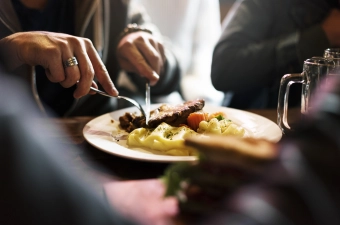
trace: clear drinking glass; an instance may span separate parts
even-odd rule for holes
[[[324,52],[324,58],[331,59],[333,60],[335,65],[333,69],[330,71],[329,75],[339,75],[340,73],[340,48],[327,48]]]
[[[283,132],[285,133],[291,130],[291,128],[288,123],[287,112],[288,114],[288,98],[289,94],[290,86],[297,83],[302,84],[301,103],[301,113],[304,114],[308,113],[310,99],[313,92],[316,88],[320,81],[325,77],[330,74],[330,71],[333,71],[335,66],[333,59],[321,57],[314,57],[304,61],[303,69],[303,73],[291,74],[287,74],[283,76],[281,80],[278,101],[278,106],[277,110],[278,116],[278,120],[277,122]]]

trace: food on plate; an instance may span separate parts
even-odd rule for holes
[[[199,133],[204,134],[214,134],[229,135],[233,135],[243,137],[245,134],[245,130],[243,127],[236,124],[232,121],[226,118],[226,116],[224,112],[205,113],[203,112],[194,112],[189,115],[187,119],[187,124],[190,128]]]
[[[185,126],[175,127],[171,126],[167,123],[163,122],[154,129],[140,128],[133,131],[128,135],[127,144],[132,147],[147,147],[154,150],[158,150],[170,155],[185,156],[194,155],[195,153],[192,149],[184,145],[184,139],[198,134],[191,129]]]
[[[125,115],[120,117],[119,118],[121,128],[129,132],[135,129],[143,127],[148,128],[155,128],[163,122],[176,127],[182,124],[185,124],[190,113],[192,113],[203,109],[205,102],[203,99],[198,99],[196,100],[188,101],[181,104],[176,105],[172,106],[173,105],[164,104],[154,110],[150,111],[150,117],[147,125],[146,125],[144,116],[138,116],[134,114],[129,113],[125,113]]]
[[[245,129],[242,127],[237,125],[230,120],[223,119],[219,120],[216,118],[212,118],[211,120],[207,121],[202,121],[199,123],[199,127],[197,130],[198,133],[213,134],[229,135],[233,135],[243,137],[245,133]]]
[[[250,137],[244,138],[233,136],[227,136],[213,135],[208,138],[196,137],[190,137],[184,142],[187,146],[195,148],[198,152],[200,161],[192,163],[179,163],[169,166],[165,172],[163,179],[167,188],[166,196],[176,196],[180,203],[181,211],[189,211],[193,213],[208,213],[223,207],[223,201],[229,194],[237,189],[241,185],[254,179],[261,175],[262,172],[266,170],[268,164],[276,159],[278,152],[275,144],[263,139],[255,139]]]
[[[145,147],[154,150],[161,151],[166,154],[171,155],[177,155],[184,156],[195,155],[195,151],[184,145],[184,140],[189,137],[194,136],[200,136],[213,134],[228,135],[233,135],[243,137],[245,134],[245,129],[242,127],[227,119],[227,116],[222,112],[207,113],[202,110],[204,106],[204,100],[200,99],[192,101],[188,101],[182,104],[173,106],[164,104],[151,112],[149,123],[146,125],[144,116],[137,116],[131,113],[127,113],[119,118],[121,128],[129,132],[127,139],[127,145],[131,147]]]
[[[208,120],[207,115],[207,113],[201,112],[196,112],[189,114],[189,115],[187,119],[187,122],[188,126],[192,128],[193,130],[197,131],[197,130],[199,127],[200,122],[203,121],[204,121]]]

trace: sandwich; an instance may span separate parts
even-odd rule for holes
[[[192,138],[185,140],[185,144],[196,149],[199,155],[199,161],[192,163],[184,162],[171,165],[167,169],[162,178],[167,188],[166,196],[175,196],[178,198],[181,210],[195,213],[210,212],[221,208],[224,200],[233,192],[244,184],[250,182],[259,177],[269,164],[275,160],[277,156],[277,148],[275,144],[263,139],[257,139],[249,137],[245,138],[230,136],[212,136],[204,138]]]

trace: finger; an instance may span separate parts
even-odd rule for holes
[[[128,68],[132,69],[129,71],[132,71],[137,74],[139,73],[135,71],[138,71],[132,63],[126,59],[123,59],[123,58],[119,60],[119,62],[122,68]],[[154,71],[152,73],[154,74],[152,75],[159,79],[159,75]],[[151,82],[150,80],[150,85],[155,85],[156,83],[157,82],[151,83]]]
[[[130,63],[130,61],[124,58],[119,58],[118,60],[121,67],[122,68],[128,71],[129,72],[135,73],[138,74],[137,69],[134,65]],[[130,69],[127,69],[128,68]]]
[[[163,65],[164,67],[165,60],[166,60],[164,48],[163,44],[152,39],[149,40],[150,43],[157,51],[161,56]]]
[[[92,83],[91,87],[93,87],[97,89],[98,87],[97,83],[93,80]]]
[[[134,65],[132,67],[128,67],[122,68],[127,70],[128,71],[132,71],[148,79],[149,80],[151,85],[155,85],[159,79],[159,75],[155,72],[152,69],[148,64],[135,46],[130,44],[131,45],[125,45],[120,51],[120,55],[128,61],[130,65]],[[136,69],[136,71],[135,71],[131,69]]]
[[[104,64],[92,44],[90,45],[92,46],[88,46],[88,54],[93,66],[95,75],[100,84],[102,85],[105,91],[111,95],[116,96],[117,96],[119,92],[118,91],[115,87]]]
[[[97,89],[98,89],[98,87],[95,81],[93,79],[92,84],[91,86]],[[91,92],[91,88],[89,94],[92,95],[96,94],[96,92],[92,91]]]
[[[150,43],[157,51],[161,56],[161,60],[162,60],[160,72],[157,74],[163,74],[164,70],[165,70],[164,66],[166,61],[165,52],[163,44],[152,39],[149,39]]]
[[[158,52],[158,48],[156,44],[152,45],[148,40],[141,42],[136,42],[136,46],[137,48],[150,66],[156,73],[160,74],[161,69],[163,65],[162,59],[160,53]]]
[[[59,80],[64,80],[66,75],[65,75],[64,71],[59,72],[55,72],[58,70],[56,69],[45,68],[45,75],[47,76],[48,80],[49,80],[54,83],[58,83],[61,81]],[[56,79],[56,77],[59,77],[59,79]],[[53,73],[51,72],[52,70],[53,72]]]
[[[165,52],[164,47],[161,43],[158,43],[158,48],[162,58],[162,62],[163,62],[160,74],[161,74],[163,73],[165,69],[164,67],[166,60]]]
[[[65,79],[61,82],[60,83],[63,87],[67,88],[71,87],[75,84],[80,80],[80,73],[78,65],[73,65],[67,66],[68,60],[69,60],[73,57],[72,54],[73,53],[68,53],[66,59],[64,59],[64,63]]]
[[[78,84],[76,89],[74,93],[74,98],[79,98],[89,93],[89,90],[92,84],[93,79],[94,75],[94,70],[91,61],[87,55],[85,46],[82,45],[75,53],[75,55],[78,60],[78,67],[80,72],[80,76]]]
[[[53,82],[59,82],[63,87],[68,88],[74,85],[79,79],[79,71],[77,66],[65,67],[65,62],[73,57],[73,51],[68,44],[64,44],[63,42],[58,42],[58,48],[47,48],[38,56],[40,60],[46,61],[48,65],[45,69],[47,77]]]
[[[58,52],[49,52],[47,48],[44,54],[40,54],[38,59],[41,63],[41,67],[42,65],[45,69],[45,72],[47,77],[51,82],[56,83],[63,82],[61,81],[65,80],[66,76],[64,69],[62,55]]]

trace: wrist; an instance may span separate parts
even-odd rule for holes
[[[150,34],[152,34],[152,31],[146,28],[135,23],[131,24],[128,24],[124,30],[120,33],[118,38],[117,43],[127,35],[132,33],[139,32],[146,32]]]

